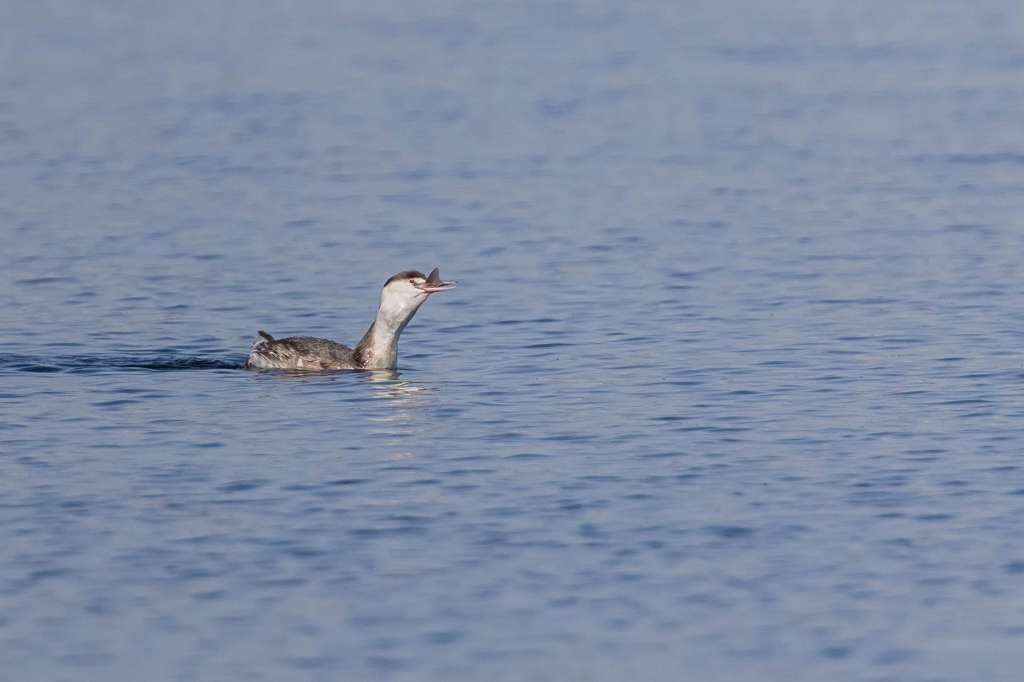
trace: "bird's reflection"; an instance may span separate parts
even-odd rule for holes
[[[400,372],[393,370],[371,370],[358,373],[359,380],[371,383],[374,393],[374,397],[385,398],[400,404],[417,405],[432,401],[430,394],[439,390],[437,386],[405,380],[400,380]]]
[[[356,381],[368,383],[372,393],[369,397],[383,399],[399,407],[420,407],[436,401],[430,395],[439,391],[439,386],[399,379],[402,373],[396,370],[381,369],[377,370],[344,370],[328,372],[309,372],[290,370],[276,370],[260,372],[264,377],[271,378],[311,382]],[[403,419],[408,418],[403,410],[381,418],[386,419],[396,418]]]
[[[375,383],[397,381],[401,373],[394,369],[372,369],[359,372],[357,375],[363,380]]]
[[[431,385],[399,379],[400,373],[394,370],[372,370],[358,373],[358,379],[369,383],[374,397],[387,405],[386,410],[376,410],[366,419],[379,425],[371,428],[371,432],[391,436],[404,436],[415,430],[419,430],[425,422],[431,420],[431,411],[423,408],[436,402],[436,394],[439,388]]]

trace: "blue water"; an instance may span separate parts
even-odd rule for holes
[[[324,1],[304,3],[7,3],[0,6],[0,671],[21,682],[68,680],[919,681],[1018,680],[1024,660],[1024,353],[1024,45],[1019,2],[407,2],[378,7]],[[372,318],[380,285],[394,271],[437,267],[461,287],[431,299],[402,336],[399,372],[296,376],[239,369],[257,329],[356,342]]]

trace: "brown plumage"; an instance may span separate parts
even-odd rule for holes
[[[282,368],[318,371],[363,368],[354,356],[355,350],[339,343],[325,339],[305,336],[299,336],[276,339],[265,333],[260,333],[264,340],[254,344],[246,364],[246,368]]]

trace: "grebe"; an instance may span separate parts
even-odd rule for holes
[[[438,267],[427,276],[413,270],[400,272],[389,278],[382,289],[379,308],[374,321],[354,349],[330,340],[303,336],[276,339],[261,329],[244,366],[254,369],[282,369],[318,371],[356,369],[394,369],[397,362],[397,345],[401,332],[430,295],[451,288],[456,283],[440,279]]]

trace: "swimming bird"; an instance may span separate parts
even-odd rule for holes
[[[253,369],[284,369],[318,371],[356,369],[395,369],[397,362],[397,346],[401,333],[423,303],[433,294],[450,289],[456,283],[440,279],[438,268],[434,268],[428,276],[414,270],[399,272],[388,279],[382,290],[376,318],[354,349],[327,339],[302,336],[277,339],[261,329],[244,366]]]

